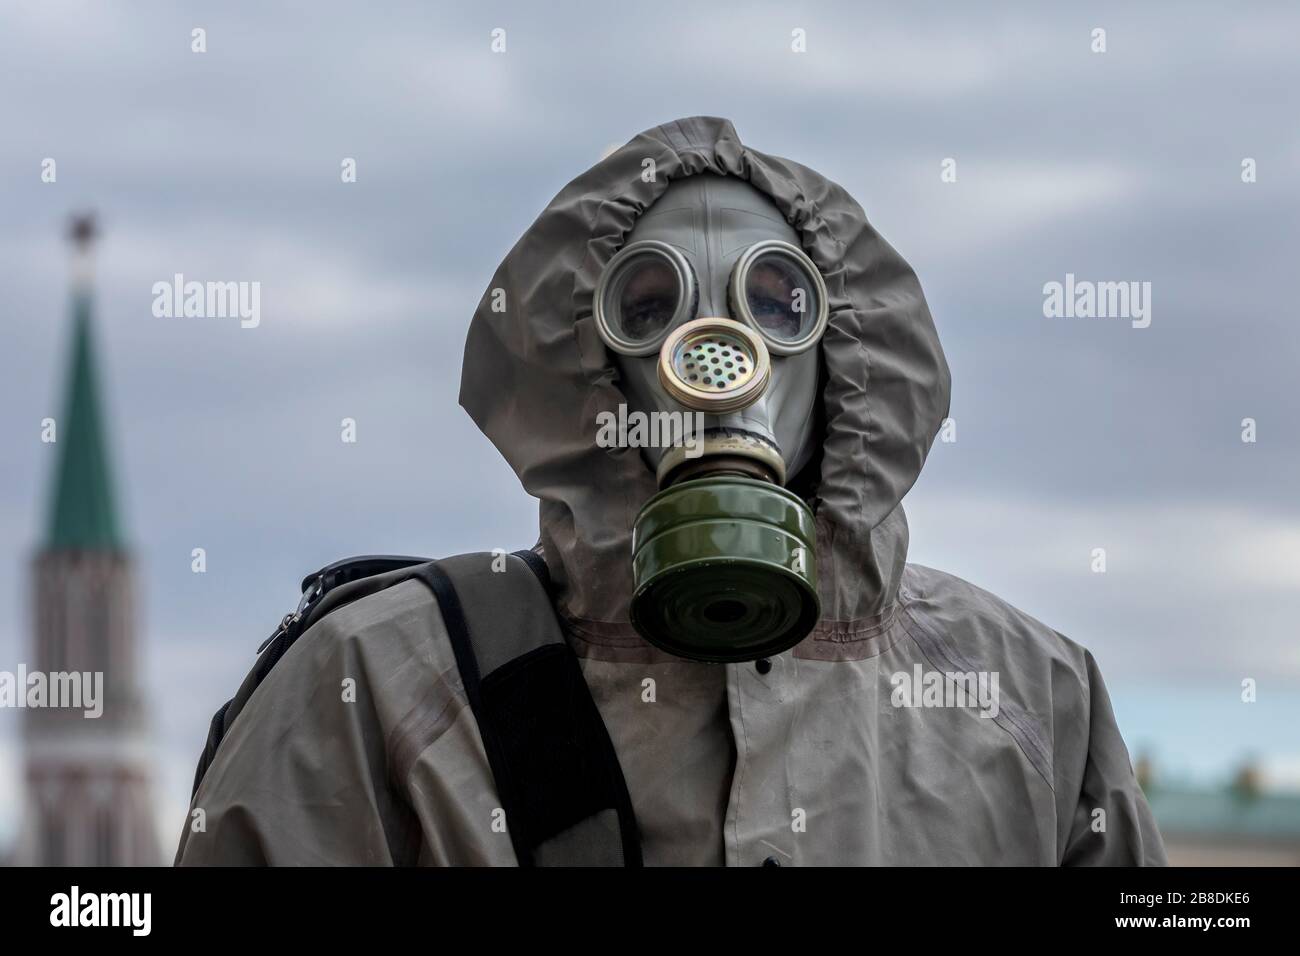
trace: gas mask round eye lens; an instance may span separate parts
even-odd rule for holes
[[[736,263],[729,292],[733,312],[763,336],[772,352],[779,355],[788,355],[802,351],[820,338],[828,320],[828,308],[825,284],[818,270],[803,251],[787,242],[772,240],[754,244]]]
[[[640,241],[628,245],[613,258],[603,272],[595,290],[593,310],[603,341],[614,351],[629,355],[647,355],[656,351],[671,328],[694,312],[697,294],[693,272],[684,256],[672,246],[656,241]]]

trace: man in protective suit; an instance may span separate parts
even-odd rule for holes
[[[540,503],[540,543],[522,557],[470,556],[356,581],[254,680],[202,770],[177,863],[368,864],[615,863],[765,865],[868,864],[1163,864],[1164,849],[1120,736],[1097,665],[1086,650],[984,591],[949,575],[906,563],[907,527],[901,504],[949,408],[949,373],[917,277],[840,187],[801,165],[747,148],[727,120],[693,117],[647,130],[566,186],[522,237],[499,268],[469,328],[460,401]],[[600,440],[602,422],[654,420],[681,424],[670,441]],[[516,636],[550,627],[533,648]]]

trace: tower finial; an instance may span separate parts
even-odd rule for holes
[[[74,292],[88,299],[93,281],[94,267],[92,248],[99,234],[97,218],[91,210],[72,215],[70,219],[67,235],[72,244],[71,271]]]
[[[85,212],[72,215],[68,235],[79,252],[88,252],[90,247],[99,234],[96,217],[93,212]]]

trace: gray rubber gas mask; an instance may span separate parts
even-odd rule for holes
[[[825,282],[776,207],[765,195],[740,179],[703,174],[674,182],[634,226],[623,248],[606,266],[595,290],[594,315],[604,342],[614,352],[629,415],[656,416],[675,427],[651,428],[648,433],[679,438],[641,446],[662,490],[644,506],[634,526],[632,622],[648,641],[681,657],[711,661],[748,660],[784,651],[807,635],[818,619],[813,519],[809,506],[783,486],[812,458],[820,437],[817,424],[821,338],[829,318]]]

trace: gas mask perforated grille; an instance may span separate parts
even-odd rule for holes
[[[746,327],[727,319],[705,318],[686,323],[669,336],[662,347],[659,366],[659,381],[672,397],[689,408],[714,413],[723,413],[744,408],[761,396],[771,376],[770,357],[762,340]]]
[[[677,346],[671,360],[676,375],[693,385],[722,390],[742,387],[754,374],[755,360],[738,336],[702,333],[688,338]]]

